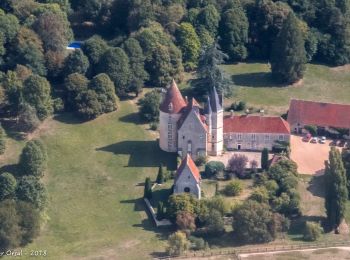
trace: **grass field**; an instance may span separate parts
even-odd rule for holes
[[[279,86],[272,80],[268,63],[241,63],[239,64],[222,66],[225,72],[232,80],[234,85],[238,87],[235,96],[230,99],[225,100],[225,104],[229,105],[234,101],[244,100],[250,106],[263,109],[270,114],[278,114],[285,113],[288,108],[290,98],[296,98],[310,100],[345,103],[350,103],[350,68],[331,68],[327,66],[310,64],[307,65],[307,70],[304,78],[300,85],[290,86]]]
[[[153,252],[164,252],[164,243],[163,239],[167,232],[159,233],[148,219],[142,199],[144,179],[148,176],[155,179],[160,161],[174,170],[176,159],[171,155],[167,155],[160,152],[157,143],[144,128],[140,126],[135,106],[129,101],[122,101],[118,111],[101,117],[93,121],[84,123],[79,122],[69,115],[65,115],[45,123],[50,126],[40,135],[47,147],[49,157],[48,172],[45,178],[49,195],[49,205],[47,211],[48,221],[44,226],[39,238],[25,249],[48,250],[48,259],[71,259],[75,258],[102,259],[150,259]],[[8,154],[1,160],[1,165],[16,162],[23,143],[10,140]]]

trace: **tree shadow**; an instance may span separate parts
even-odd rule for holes
[[[314,196],[320,197],[323,198],[325,197],[324,187],[325,185],[325,176],[323,175],[316,175],[312,177],[313,178],[309,181],[309,185],[307,188],[308,191]]]
[[[119,120],[122,122],[127,123],[140,124],[147,123],[140,117],[139,113],[135,112],[136,113],[131,113],[121,117],[120,118]]]
[[[89,121],[84,119],[80,118],[73,113],[62,113],[54,116],[54,120],[56,120],[62,123],[69,124],[73,124],[73,125],[77,124],[81,124]]]
[[[23,132],[20,128],[15,119],[2,119],[1,121],[1,125],[4,129],[8,137],[9,137],[17,141],[22,141],[26,139],[27,133]]]
[[[157,167],[161,164],[167,167],[168,170],[176,170],[176,153],[167,153],[160,150],[159,146],[157,141],[124,141],[117,143],[105,146],[105,147],[96,148],[96,151],[110,152],[119,155],[129,155],[129,159],[125,167]]]
[[[277,83],[272,77],[271,73],[267,72],[257,72],[253,73],[246,73],[242,74],[232,75],[232,81],[233,81],[235,85],[239,86],[252,87],[256,88],[263,87],[281,87],[285,86],[285,85]]]
[[[10,173],[16,177],[20,177],[21,175],[21,173],[20,168],[18,164],[13,164],[9,165],[5,165],[0,168],[0,174],[5,173],[3,172],[7,172]]]
[[[121,200],[120,203],[123,204],[134,204],[134,211],[145,211],[146,209],[144,205],[144,203],[143,198],[139,198],[137,199]]]

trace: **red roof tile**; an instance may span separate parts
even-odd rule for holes
[[[186,102],[181,94],[175,81],[173,79],[171,86],[168,88],[164,98],[160,106],[160,110],[165,113],[180,113],[181,110],[186,106]]]
[[[179,178],[183,171],[186,165],[187,166],[188,166],[190,170],[190,171],[197,182],[198,183],[200,182],[201,178],[200,172],[199,171],[193,160],[189,154],[187,154],[185,158],[182,161],[177,171],[176,178],[175,182],[176,182],[178,178]]]
[[[288,114],[288,121],[291,125],[298,123],[306,125],[313,125],[325,127],[350,128],[350,105],[339,104],[318,102],[292,99],[290,103],[290,106]]]
[[[228,116],[224,118],[224,133],[236,132],[237,133],[267,133],[286,134],[290,134],[290,129],[289,124],[285,120],[280,117],[255,116],[253,115],[243,115],[241,116]]]

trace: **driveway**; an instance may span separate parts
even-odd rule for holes
[[[318,144],[320,143],[315,144],[302,141],[302,137],[293,135],[291,137],[291,159],[297,163],[298,167],[298,171],[300,174],[319,175],[324,174],[325,165],[325,161],[328,160],[331,140],[327,140],[325,144]]]

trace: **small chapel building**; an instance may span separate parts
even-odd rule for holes
[[[176,173],[176,175],[174,185],[174,194],[187,193],[192,194],[195,198],[200,199],[201,199],[201,186],[200,188],[201,180],[201,176],[199,171],[194,162],[189,154],[188,153],[182,161]]]

